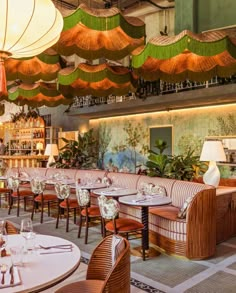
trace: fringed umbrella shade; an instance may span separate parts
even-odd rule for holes
[[[14,102],[18,105],[27,105],[35,107],[39,107],[44,105],[50,107],[54,107],[61,104],[67,105],[73,103],[72,99],[66,98],[60,93],[58,92],[56,83],[45,83],[39,82],[41,83],[29,84],[21,84],[17,86],[11,87],[8,91],[8,98],[10,102]]]
[[[145,63],[139,68],[135,69],[135,73],[140,76],[142,76],[145,80],[152,81],[160,79],[165,81],[174,83],[186,80],[190,80],[200,82],[208,80],[215,76],[223,77],[227,77],[236,73],[236,60],[225,51],[217,55],[209,57],[203,56],[199,56],[193,53],[189,52],[183,53],[169,59],[164,60],[148,57]]]
[[[57,74],[61,67],[59,62],[60,58],[58,54],[54,51],[52,49],[48,49],[43,53],[35,57],[30,58],[26,59],[16,59],[10,58],[5,61],[6,76],[8,81],[13,80],[19,79],[25,82],[30,83],[35,82],[39,80],[49,81],[53,80],[57,78]]]
[[[128,69],[124,67],[118,66],[110,66],[106,64],[94,65],[90,65],[81,63],[76,69],[72,68],[68,68],[64,69],[59,72],[58,77],[59,89],[61,93],[67,96],[82,96],[86,95],[103,96],[107,96],[111,94],[117,95],[121,95],[126,94],[129,92],[134,92],[137,81],[137,77]]]
[[[218,76],[225,77],[232,75],[236,72],[236,43],[235,39],[231,38],[224,33],[219,31],[204,33],[197,35],[188,31],[184,31],[175,37],[165,37],[163,36],[151,39],[145,47],[136,49],[133,53],[132,62],[135,73],[147,80],[154,80],[161,79],[170,82],[177,82],[189,79],[195,81],[205,81],[216,75]]]
[[[124,17],[117,8],[105,9],[89,9],[83,4],[72,14],[64,18],[64,29],[58,42],[54,47],[59,54],[67,56],[75,54],[85,59],[92,60],[104,57],[111,60],[118,60],[123,58],[130,54],[134,49],[144,44],[145,28],[145,24],[140,20],[138,18]]]

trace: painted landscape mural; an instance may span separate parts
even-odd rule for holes
[[[173,155],[185,154],[190,147],[194,152],[195,155],[200,155],[202,146],[206,136],[236,136],[236,105],[226,105],[222,106],[200,108],[142,114],[138,115],[132,115],[120,117],[97,119],[90,121],[90,126],[98,131],[100,140],[100,167],[102,166],[106,169],[118,171],[136,172],[139,167],[144,168],[148,153],[150,139],[149,128],[169,125],[173,126],[172,140],[173,142]],[[233,167],[225,166],[220,166],[221,173],[222,177],[228,177],[236,175]]]

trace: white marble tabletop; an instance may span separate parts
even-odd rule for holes
[[[157,195],[148,196],[141,198],[136,195],[128,195],[130,196],[125,196],[120,198],[119,201],[121,203],[129,205],[138,206],[156,206],[169,204],[173,201],[170,200],[172,199],[166,196],[158,195]]]
[[[29,254],[23,255],[23,266],[17,266],[21,280],[21,284],[13,287],[3,288],[0,289],[1,293],[33,292],[37,291],[38,292],[48,287],[51,287],[67,277],[76,270],[79,265],[81,256],[80,249],[73,243],[62,238],[37,234],[34,241],[36,249]],[[8,235],[7,250],[10,250],[10,247],[24,245],[24,238],[20,235]],[[39,245],[49,246],[54,245],[60,245],[63,244],[72,244],[72,250],[70,251],[58,250],[48,249],[48,250],[39,248]],[[9,267],[11,263],[11,256],[0,258],[0,264],[6,263]],[[5,274],[9,274],[8,270]]]
[[[106,196],[113,197],[121,197],[134,194],[137,194],[137,190],[135,189],[126,188],[122,187],[108,187],[110,188],[99,189],[94,191],[94,193],[98,195],[102,195],[102,194]]]

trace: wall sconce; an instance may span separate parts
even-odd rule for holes
[[[55,162],[54,156],[58,156],[59,153],[57,144],[47,144],[46,146],[45,153],[43,153],[47,156],[49,156],[47,166],[47,168],[49,168],[51,164]]]
[[[205,184],[207,184],[212,185],[216,187],[219,185],[220,177],[220,173],[218,168],[216,164],[217,161],[226,161],[226,157],[223,146],[221,141],[205,141],[203,145],[202,152],[201,151],[200,161],[209,161],[209,167],[205,174],[203,176],[203,180]]]

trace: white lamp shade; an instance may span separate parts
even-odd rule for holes
[[[38,142],[36,145],[36,149],[39,150],[43,150],[43,143],[42,142]]]
[[[226,157],[223,146],[221,141],[205,141],[203,145],[202,152],[201,151],[200,161],[216,161],[214,162],[221,161],[226,161]]]
[[[0,0],[0,44],[1,52],[5,52],[12,57],[16,58],[29,57],[38,55],[57,42],[63,27],[63,18],[59,11],[55,7],[51,0]]]
[[[59,152],[58,149],[57,144],[47,144],[46,147],[45,151],[45,155],[50,156],[58,156]]]

